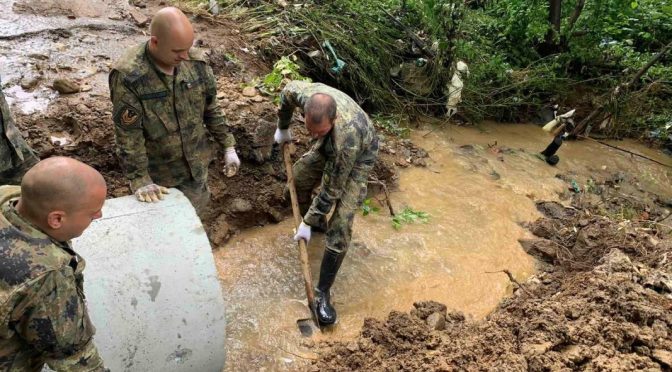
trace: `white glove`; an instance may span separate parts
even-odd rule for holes
[[[163,194],[168,194],[169,190],[165,187],[160,186],[155,184],[152,184],[141,187],[134,193],[137,199],[142,202],[157,202],[163,199]]]
[[[311,236],[311,226],[308,225],[303,222],[302,221],[294,237],[294,241],[298,241],[302,239],[306,241],[307,244],[310,240]]]
[[[274,134],[274,141],[279,144],[284,144],[282,143],[287,142],[291,141],[291,134],[289,129],[281,129],[277,128]]]
[[[241,163],[237,155],[234,147],[230,147],[225,149],[225,165],[224,172],[227,177],[231,177],[235,175],[239,168]]]

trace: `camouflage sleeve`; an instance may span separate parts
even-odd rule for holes
[[[121,74],[114,69],[110,74],[109,82],[110,88],[110,94],[113,104],[113,119],[115,126],[115,132],[116,150],[123,169],[134,193],[138,188],[154,183],[148,173],[148,160],[145,145],[145,139],[143,131],[143,112],[142,107],[135,94],[128,89],[124,83]]]
[[[28,295],[31,299],[31,305],[27,309],[17,327],[17,331],[26,342],[46,356],[46,362],[54,371],[103,371],[103,362],[93,342],[93,337],[95,330],[89,318],[84,299],[77,286],[72,268],[67,266],[57,271],[51,271],[29,283],[28,288]]]
[[[235,146],[235,139],[230,132],[224,115],[217,98],[217,89],[215,77],[211,67],[207,65],[205,66],[206,86],[206,105],[203,118],[205,126],[219,144],[225,148],[231,147]]]
[[[285,129],[289,128],[295,107],[303,108],[304,105],[308,97],[306,97],[295,83],[290,81],[280,93],[280,105],[278,111],[278,129]]]
[[[308,211],[303,218],[305,223],[311,226],[317,226],[320,222],[321,218],[329,213],[334,203],[341,198],[343,191],[355,165],[361,146],[356,133],[357,132],[343,133],[343,138],[339,139],[337,147],[338,151],[332,167],[325,167],[325,173],[322,179],[321,189],[318,195],[314,198]]]

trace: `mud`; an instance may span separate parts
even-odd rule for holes
[[[350,343],[323,343],[320,358],[311,368],[316,371],[351,371],[428,370],[437,371],[470,370],[542,371],[549,370],[605,370],[610,371],[633,370],[670,370],[672,365],[672,289],[672,241],[669,227],[643,220],[618,220],[591,212],[599,206],[583,202],[582,207],[566,207],[554,202],[537,203],[538,208],[545,216],[530,224],[529,228],[538,238],[521,241],[526,250],[539,260],[541,271],[523,283],[490,314],[482,321],[467,321],[461,313],[446,311],[445,306],[432,302],[417,302],[409,313],[391,312],[385,320],[366,319],[360,337]],[[428,321],[433,313],[433,318],[445,319],[445,329],[436,329],[436,320]],[[636,209],[636,213],[643,213],[645,209]]]
[[[130,191],[116,156],[107,78],[111,64],[130,46],[146,40],[146,27],[136,27],[131,11],[149,17],[164,4],[159,1],[142,2],[141,7],[105,0],[86,2],[76,0],[22,1],[2,0],[0,4],[13,11],[0,16],[0,72],[4,89],[19,127],[29,143],[41,158],[57,155],[74,157],[93,166],[101,172],[108,183],[108,197],[128,195]],[[242,95],[243,88],[268,72],[270,68],[260,61],[239,30],[240,24],[196,13],[189,13],[196,30],[196,45],[208,54],[218,80],[218,98],[237,141],[237,148],[243,163],[238,175],[228,179],[223,173],[223,156],[218,156],[211,165],[209,184],[213,198],[212,207],[205,224],[213,244],[218,247],[241,229],[280,221],[289,214],[288,204],[282,199],[282,189],[286,180],[279,150],[272,140],[276,118],[276,108],[272,97],[258,95],[251,97]],[[298,121],[294,126],[296,139],[294,157],[298,158],[309,146],[305,132]],[[395,173],[392,160],[382,160],[376,167],[377,178],[392,183]],[[65,79],[80,91],[70,94],[59,94],[54,82]]]

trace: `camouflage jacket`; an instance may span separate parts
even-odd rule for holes
[[[16,198],[20,196],[20,188],[15,186],[0,186],[0,371],[41,371],[44,362],[54,371],[103,371],[103,363],[93,342],[94,328],[89,318],[83,293],[83,272],[86,262],[70,248],[69,243],[56,242],[20,216],[14,209]]]
[[[235,146],[234,138],[229,132],[225,119],[216,98],[216,82],[212,70],[206,63],[202,54],[196,50],[189,51],[191,60],[182,62],[172,77],[161,72],[152,61],[147,48],[146,42],[129,49],[122,58],[113,65],[109,80],[118,156],[133,190],[148,184],[155,183],[168,187],[177,186],[191,179],[203,180],[212,157],[211,146],[206,129],[223,148]]]
[[[353,179],[358,182],[367,183],[368,174],[376,161],[378,149],[378,140],[373,124],[367,115],[355,101],[346,94],[336,89],[320,83],[310,83],[302,81],[292,81],[285,86],[280,97],[280,107],[278,113],[279,120],[278,125],[280,129],[287,129],[290,124],[294,109],[298,107],[302,110],[307,100],[315,93],[322,93],[330,95],[335,99],[337,106],[337,116],[333,128],[328,135],[317,140],[311,151],[319,151],[327,158],[320,192],[314,199],[304,218],[305,223],[312,226],[317,226],[321,218],[329,213],[333,205],[340,198],[348,180]]]
[[[6,172],[20,167],[25,163],[35,164],[38,160],[36,156],[23,138],[20,132],[17,128],[11,115],[9,110],[9,106],[3,93],[1,87],[1,80],[0,83],[0,172]]]

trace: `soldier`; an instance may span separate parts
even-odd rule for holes
[[[1,88],[2,84],[0,80],[0,181],[0,185],[11,184],[19,185],[25,172],[31,167],[36,164],[39,160],[32,150],[25,141],[16,126],[10,113],[8,104]]]
[[[303,155],[293,166],[299,204],[303,218],[294,239],[310,240],[311,230],[326,231],[326,246],[321,265],[319,281],[315,291],[316,300],[315,308],[321,325],[329,325],[335,323],[337,314],[330,302],[330,290],[350,243],[354,215],[366,196],[368,176],[376,160],[378,149],[378,141],[373,124],[363,110],[347,94],[323,84],[296,81],[288,83],[281,93],[278,126],[274,137],[276,142],[281,144],[291,140],[289,127],[293,112],[296,106],[304,111],[306,127],[313,138],[317,140],[309,152]],[[320,193],[311,201],[311,192],[321,179]],[[327,224],[326,217],[334,205],[335,211]]]
[[[94,328],[89,318],[83,291],[83,271],[86,263],[72,248],[68,240],[81,235],[92,221],[100,217],[107,190],[103,177],[94,169],[76,160],[62,157],[52,157],[39,162],[26,173],[20,186],[0,186],[0,371],[41,371],[45,363],[54,371],[104,371],[103,363],[93,342]]]
[[[186,16],[178,8],[168,7],[160,10],[153,18],[150,26],[151,40],[131,48],[113,66],[109,78],[118,155],[132,189],[139,201],[158,202],[167,191],[166,187],[177,187],[187,196],[201,215],[208,203],[210,194],[206,184],[209,164],[212,160],[211,148],[206,129],[225,151],[226,172],[229,176],[236,172],[241,163],[234,148],[235,138],[230,134],[216,96],[216,82],[212,70],[207,64],[202,53],[191,49],[194,38],[193,28]]]

